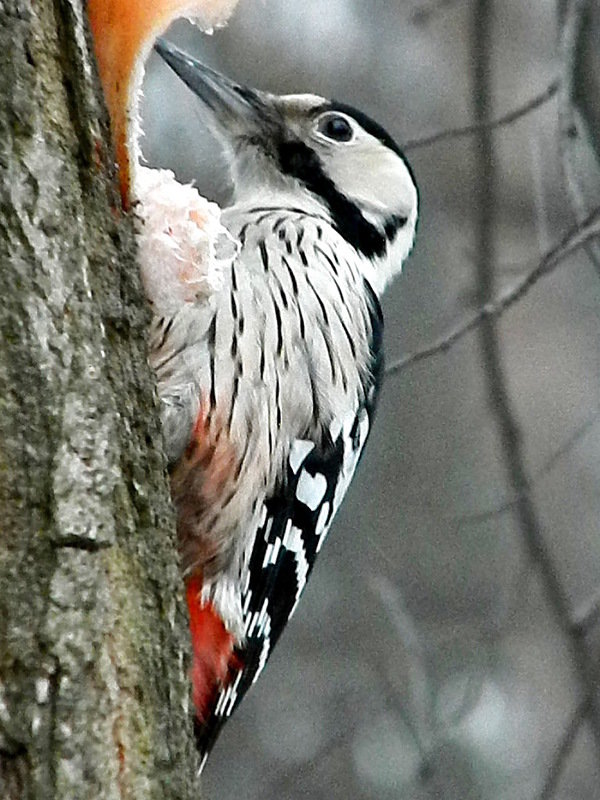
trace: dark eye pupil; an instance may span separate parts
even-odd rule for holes
[[[327,116],[319,123],[319,130],[322,134],[335,141],[346,142],[351,140],[353,133],[352,128],[348,121],[343,117],[339,116]]]

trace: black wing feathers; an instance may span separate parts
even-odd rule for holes
[[[365,290],[369,299],[371,365],[363,385],[363,397],[350,426],[345,430],[340,423],[335,439],[326,430],[317,442],[308,438],[299,440],[301,455],[295,459],[290,457],[286,473],[271,496],[265,501],[263,515],[256,531],[249,562],[246,566],[246,589],[242,597],[246,635],[246,641],[236,654],[244,666],[233,682],[221,691],[213,714],[206,725],[196,727],[197,741],[202,754],[209,751],[220,729],[262,670],[294,609],[313,567],[322,543],[360,457],[371,426],[383,371],[381,307],[371,287],[365,282]]]

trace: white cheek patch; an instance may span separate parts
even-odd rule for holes
[[[386,216],[392,213],[409,219],[414,215],[417,203],[417,195],[413,180],[403,160],[395,153],[387,148],[372,136],[362,133],[361,138],[352,148],[352,153],[341,151],[331,156],[327,163],[328,172],[340,191],[351,198],[366,210],[370,209],[375,213],[379,212]]]

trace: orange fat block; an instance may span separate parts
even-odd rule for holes
[[[88,10],[100,75],[110,116],[120,175],[121,194],[124,206],[128,207],[130,200],[130,176],[132,167],[138,99],[143,75],[143,66],[157,36],[161,35],[174,20],[180,17],[193,18],[202,28],[207,29],[225,23],[238,0],[142,0],[88,0]]]

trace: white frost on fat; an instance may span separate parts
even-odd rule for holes
[[[178,183],[171,171],[138,166],[135,176],[135,190],[139,202],[136,209],[140,222],[138,230],[139,257],[142,280],[146,294],[156,316],[170,316],[176,313],[183,305],[207,298],[223,286],[223,271],[228,268],[237,254],[238,245],[220,221],[220,207],[204,199],[193,186]]]

